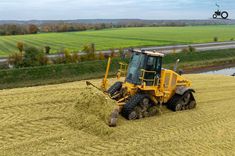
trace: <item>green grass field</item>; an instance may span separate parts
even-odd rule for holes
[[[212,42],[214,37],[218,37],[219,41],[226,41],[235,38],[235,26],[194,26],[190,27],[154,27],[132,28],[127,28],[111,29],[96,31],[77,32],[63,33],[52,33],[32,35],[5,36],[0,36],[0,56],[6,56],[18,50],[16,48],[16,43],[21,41],[28,45],[42,47],[47,46],[51,46],[53,53],[58,52],[62,48],[67,48],[74,51],[78,51],[81,50],[84,44],[95,43],[97,50],[106,50],[112,48],[121,48],[144,46],[170,45],[179,44],[201,43],[204,42]]]

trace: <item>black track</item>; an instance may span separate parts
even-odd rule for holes
[[[175,111],[175,108],[178,101],[181,100],[182,96],[178,94],[176,94],[168,101],[167,106],[167,107],[173,111]]]
[[[182,95],[176,94],[171,98],[167,104],[167,107],[173,111],[176,111],[176,106],[178,103],[178,102],[182,100],[187,93],[190,93],[191,95],[190,101],[187,105],[192,101],[195,101],[195,99],[191,91],[188,91]],[[183,106],[182,104],[182,107],[187,108],[189,107],[186,107],[186,105]]]
[[[118,82],[114,83],[108,90],[107,93],[111,95],[109,96],[113,96],[118,90],[119,92],[122,87],[122,82]]]
[[[140,100],[142,100],[148,95],[143,94],[139,94],[139,93],[130,98],[126,104],[124,106],[121,112],[122,116],[126,118],[126,119],[130,119],[128,118],[130,114],[131,112],[132,114],[132,112],[137,105],[142,101]]]

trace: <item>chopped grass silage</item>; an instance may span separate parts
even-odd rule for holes
[[[114,109],[116,105],[116,102],[112,100],[106,95],[97,89],[93,87],[85,87],[79,94],[78,92],[78,97],[77,102],[68,113],[67,116],[68,120],[68,124],[75,129],[81,130],[92,133],[92,134],[106,136],[112,134],[113,130],[113,128],[108,127],[108,120],[111,113]]]
[[[106,112],[109,114],[108,110],[113,101],[104,102],[106,96],[94,88],[87,88],[84,81],[63,84],[5,90],[0,90],[0,155],[9,156],[74,155],[173,155],[234,155],[234,149],[235,109],[234,104],[235,98],[235,77],[216,75],[196,74],[194,75],[183,75],[187,78],[192,81],[193,87],[196,91],[195,97],[198,105],[196,109],[177,112],[173,112],[167,109],[163,111],[162,115],[134,121],[128,121],[119,116],[117,128],[109,128],[105,122]],[[91,81],[96,85],[100,84],[100,79]],[[110,79],[110,84],[113,84],[115,79]],[[98,103],[100,106],[93,106],[92,103]],[[94,97],[88,100],[88,96]],[[89,120],[86,118],[93,119],[93,121]]]

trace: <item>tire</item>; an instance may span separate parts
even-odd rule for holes
[[[213,16],[213,19],[216,19],[217,18],[217,14],[213,14],[212,18]]]
[[[133,118],[132,116],[134,116],[133,110],[134,112],[134,110],[138,105],[141,101],[142,100],[147,96],[143,94],[137,94],[135,95],[129,99],[129,100],[123,107],[122,112],[121,110],[121,115],[127,119],[127,120],[131,120],[129,117],[131,116]]]
[[[224,19],[227,19],[228,17],[228,12],[224,11],[221,13],[221,17]]]
[[[116,92],[121,90],[122,86],[122,82],[118,82],[114,83],[108,90],[107,93],[112,97]]]

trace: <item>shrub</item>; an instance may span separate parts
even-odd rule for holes
[[[188,48],[189,52],[195,52],[196,50],[194,47],[190,46]]]
[[[22,53],[24,49],[24,43],[22,42],[17,42],[17,45],[16,45],[20,53],[21,52]]]
[[[183,48],[181,52],[186,53],[190,52],[189,51],[189,49],[187,48]]]
[[[26,47],[25,49],[25,53],[23,59],[23,63],[24,65],[22,66],[27,67],[33,66],[46,65],[48,61],[48,60],[43,52],[44,51],[35,47]]]
[[[39,60],[39,65],[46,65],[51,63],[48,58],[47,56],[41,56],[43,57],[39,57],[38,62]]]
[[[83,61],[81,62],[88,60],[88,58],[87,54],[80,56],[80,61]]]
[[[230,41],[234,41],[234,38],[231,38]]]
[[[64,58],[64,63],[72,63],[72,57],[70,52],[69,49],[64,49],[63,53],[64,55],[63,54]]]
[[[124,56],[123,57],[124,53],[124,49],[123,48],[119,48],[118,50],[119,56],[123,58]]]
[[[23,58],[22,53],[21,53],[17,52],[19,53],[14,53],[10,55],[9,54],[8,62],[9,64],[16,68],[22,67],[23,65]]]
[[[218,37],[214,37],[213,41],[216,42],[218,42]]]
[[[99,52],[98,56],[98,60],[104,60],[105,58],[105,56],[103,52]]]
[[[110,55],[112,58],[115,57],[115,49],[113,48],[110,49],[111,55]]]
[[[46,54],[50,54],[50,51],[51,47],[49,46],[45,46],[45,52]]]
[[[77,53],[75,53],[71,54],[69,49],[63,49],[60,55],[53,60],[54,64],[64,64],[71,63],[75,63],[79,62],[79,57]]]
[[[110,56],[110,54],[108,53],[104,53],[105,60],[106,58],[107,60]]]
[[[87,60],[95,60],[95,44],[91,43],[93,44],[84,45],[83,50],[82,51],[86,53],[87,57]]]
[[[78,59],[80,59],[77,53],[74,53],[71,55],[71,59],[72,63],[77,63],[81,60]]]
[[[65,63],[64,56],[63,54],[59,56],[54,59],[53,58],[53,63],[56,64],[64,64]]]

